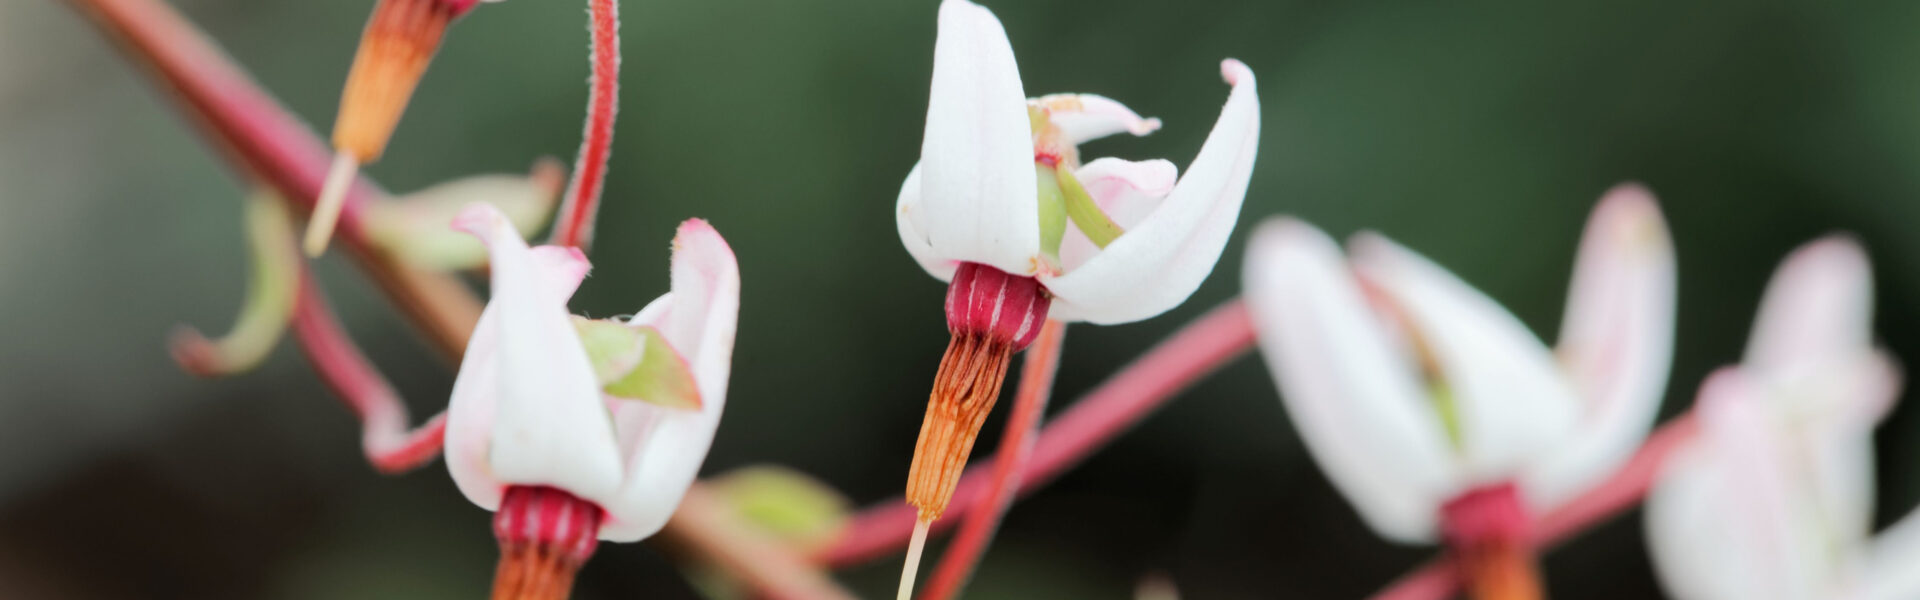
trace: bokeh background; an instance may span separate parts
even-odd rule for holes
[[[1056,411],[1193,316],[1237,294],[1244,233],[1269,215],[1298,214],[1337,234],[1376,228],[1452,267],[1552,339],[1581,222],[1598,194],[1619,180],[1643,180],[1659,194],[1677,240],[1682,276],[1677,359],[1664,413],[1682,409],[1708,370],[1736,358],[1768,272],[1795,245],[1832,230],[1854,231],[1871,250],[1879,283],[1879,334],[1898,355],[1920,357],[1913,307],[1920,282],[1920,69],[1920,3],[1418,2],[1058,0],[988,2],[1008,26],[1030,92],[1085,91],[1114,97],[1168,124],[1153,137],[1093,142],[1087,155],[1191,160],[1225,97],[1216,62],[1237,56],[1259,74],[1265,123],[1260,159],[1238,231],[1215,275],[1184,307],[1142,324],[1071,328],[1056,395]],[[463,502],[438,464],[398,479],[376,476],[359,456],[356,427],[289,347],[254,374],[210,383],[181,374],[163,351],[167,331],[178,322],[224,331],[246,281],[238,201],[244,189],[141,76],[62,0],[0,2],[0,596],[27,598],[470,598],[485,594],[495,556],[486,514]],[[940,285],[921,273],[896,242],[891,204],[919,145],[934,34],[933,0],[653,0],[625,2],[625,96],[591,277],[573,307],[594,316],[632,312],[663,289],[672,225],[692,215],[711,219],[737,249],[746,285],[732,394],[707,472],[773,462],[813,474],[862,504],[898,493],[944,335]],[[974,598],[1125,598],[1145,573],[1168,573],[1188,598],[1356,598],[1431,554],[1375,539],[1308,460],[1256,358],[1242,358],[1013,511],[970,591]],[[586,69],[582,3],[520,0],[483,6],[455,29],[375,176],[399,192],[474,172],[518,172],[540,154],[570,158],[578,140]],[[308,122],[328,126],[369,1],[175,0]],[[318,267],[353,331],[422,415],[443,407],[452,376],[338,257]],[[1545,564],[1555,598],[1658,598],[1635,512],[1550,554]],[[672,563],[647,545],[606,546],[584,573],[577,598],[698,598]],[[1906,405],[1879,432],[1882,524],[1906,512],[1920,494],[1920,410]],[[865,598],[891,594],[897,559],[840,574]]]

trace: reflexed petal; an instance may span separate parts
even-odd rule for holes
[[[622,481],[620,459],[611,424],[602,405],[598,381],[567,313],[560,287],[570,287],[570,273],[542,271],[554,264],[555,253],[536,254],[526,246],[508,220],[490,205],[476,204],[457,218],[454,225],[481,238],[490,249],[492,282],[490,306],[492,363],[471,366],[487,375],[462,367],[462,377],[490,377],[494,403],[486,460],[498,482],[525,485],[550,485],[603,505]],[[475,390],[469,386],[459,391],[481,397],[489,390]]]
[[[1263,223],[1250,242],[1244,275],[1246,294],[1263,354],[1280,387],[1288,412],[1316,461],[1371,526],[1383,536],[1402,542],[1432,541],[1439,504],[1456,491],[1458,471],[1442,425],[1418,380],[1412,363],[1378,323],[1334,243],[1314,227],[1288,218]]]
[[[1517,470],[1563,441],[1573,426],[1579,406],[1573,392],[1543,344],[1522,323],[1489,298],[1435,264],[1379,236],[1362,233],[1349,244],[1352,263],[1360,278],[1378,287],[1395,307],[1401,310],[1429,349],[1457,405],[1464,463],[1476,484],[1515,477]],[[1529,502],[1537,502],[1532,490],[1527,490]]]
[[[1813,369],[1826,361],[1847,356],[1870,346],[1873,292],[1871,269],[1863,249],[1851,238],[1834,234],[1798,248],[1783,262],[1767,287],[1742,364],[1764,371]]]
[[[921,230],[938,260],[970,261],[990,265],[1012,274],[1031,274],[1042,266],[1031,131],[1026,102],[1011,46],[999,21],[985,8],[964,0],[946,0],[941,6],[922,156]]]
[[[1614,188],[1596,207],[1582,239],[1556,350],[1566,375],[1580,396],[1581,416],[1573,436],[1529,474],[1528,487],[1548,506],[1554,506],[1587,488],[1595,479],[1605,476],[1627,458],[1644,438],[1661,404],[1671,363],[1677,283],[1673,245],[1654,198],[1641,186],[1629,184]]]
[[[1075,172],[1075,176],[1105,214],[1124,229],[1130,229],[1143,220],[1158,207],[1175,185],[1177,178],[1177,169],[1171,162],[1159,159],[1137,162],[1111,158],[1101,158],[1088,163]],[[1068,227],[1062,241],[1060,252],[1061,263],[1065,271],[1070,272],[1100,251],[1078,227]]]
[[[1755,388],[1739,371],[1728,369],[1712,375],[1702,389],[1698,409],[1702,427],[1700,437],[1668,462],[1646,502],[1648,537],[1657,573],[1669,594],[1682,600],[1795,600],[1825,597],[1816,590],[1815,573],[1825,571],[1819,563],[1822,544],[1807,537],[1814,532],[1801,520],[1792,486],[1783,469],[1791,459],[1771,424]]]
[[[604,540],[631,541],[648,537],[663,527],[699,471],[710,446],[724,407],[739,307],[740,281],[735,256],[723,238],[707,222],[696,219],[682,223],[675,239],[671,273],[672,291],[653,302],[629,323],[656,327],[690,364],[704,404],[698,411],[677,410],[636,402],[613,402],[611,408],[618,424],[622,451],[627,458],[627,478],[615,501],[603,505],[610,513],[600,535]]]
[[[1037,99],[1038,103],[1047,108],[1050,123],[1058,127],[1066,144],[1078,145],[1096,139],[1124,132],[1142,137],[1159,129],[1162,123],[1156,118],[1144,118],[1119,102],[1095,94],[1051,94]]]
[[[1066,321],[1081,320],[1102,324],[1130,322],[1155,316],[1182,303],[1211,272],[1238,217],[1255,161],[1260,125],[1259,103],[1254,75],[1243,63],[1229,59],[1222,64],[1223,77],[1233,87],[1222,113],[1195,160],[1159,207],[1095,256],[1060,277],[1042,276],[1042,283],[1056,296],[1050,317]]]
[[[944,282],[950,281],[958,265],[958,261],[950,258],[939,258],[929,242],[922,222],[924,210],[921,203],[921,167],[917,163],[910,172],[902,186],[897,203],[896,222],[901,241],[915,261],[932,276]]]
[[[447,415],[447,425],[443,445],[445,463],[458,488],[469,501],[490,512],[498,509],[506,484],[495,477],[488,456],[495,415],[495,404],[499,396],[498,312],[489,306],[482,313],[470,338],[453,385]]]

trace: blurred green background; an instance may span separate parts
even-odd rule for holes
[[[1681,409],[1706,371],[1736,359],[1766,275],[1791,247],[1830,230],[1857,232],[1876,259],[1880,334],[1897,355],[1919,356],[1920,330],[1909,309],[1920,292],[1920,242],[1908,233],[1920,217],[1920,3],[1417,2],[1006,0],[988,2],[1007,25],[1030,93],[1095,91],[1167,122],[1155,136],[1091,143],[1086,154],[1190,161],[1227,94],[1215,65],[1231,55],[1258,73],[1266,127],[1239,233],[1272,214],[1298,214],[1337,234],[1376,228],[1451,267],[1552,339],[1577,234],[1593,200],[1612,183],[1637,178],[1658,192],[1677,240],[1683,281],[1677,359],[1665,413]],[[257,373],[216,383],[188,378],[170,364],[163,340],[176,322],[223,332],[245,283],[238,183],[144,79],[61,0],[8,0],[0,6],[0,596],[103,598],[470,598],[485,594],[495,556],[486,514],[463,501],[438,464],[397,480],[375,475],[358,454],[357,428],[288,347]],[[632,312],[665,288],[668,239],[681,218],[709,218],[737,249],[745,287],[732,393],[707,472],[772,462],[812,473],[862,504],[898,493],[944,335],[940,285],[919,271],[897,242],[891,210],[900,181],[917,154],[931,63],[933,0],[652,0],[625,3],[625,95],[592,276],[573,304],[592,316]],[[1359,598],[1430,554],[1372,537],[1304,455],[1262,366],[1245,357],[1013,511],[970,591],[974,598],[1125,598],[1144,573],[1169,573],[1187,598]],[[384,160],[369,171],[397,192],[480,171],[518,172],[541,154],[571,157],[579,138],[586,69],[582,3],[520,0],[482,6],[454,30]],[[326,127],[370,1],[178,0],[178,4],[307,121]],[[348,264],[329,257],[318,268],[354,333],[422,415],[444,406],[452,371],[422,346]],[[1070,329],[1056,410],[1189,319],[1236,294],[1244,235],[1236,235],[1214,277],[1181,309],[1141,324]],[[1635,513],[1551,553],[1546,564],[1555,598],[1657,598]],[[607,545],[582,575],[576,598],[698,597],[654,548]],[[1920,409],[1898,409],[1880,433],[1883,524],[1920,498]],[[895,558],[841,574],[864,598],[890,595],[898,563]]]

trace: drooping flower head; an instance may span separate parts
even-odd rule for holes
[[[1872,342],[1872,280],[1865,252],[1850,239],[1834,236],[1802,246],[1782,264],[1765,293],[1742,364],[1718,371],[1702,386],[1695,410],[1701,425],[1699,437],[1667,463],[1646,504],[1648,536],[1656,569],[1667,592],[1683,600],[1822,600],[1826,599],[1893,600],[1920,596],[1920,581],[1912,567],[1920,558],[1920,516],[1910,515],[1880,540],[1870,540],[1874,495],[1872,429],[1891,409],[1902,382],[1895,360]]]
[[[653,301],[630,320],[593,321],[570,315],[565,304],[590,267],[578,249],[555,246],[528,247],[509,221],[489,205],[479,204],[464,212],[455,225],[485,241],[491,258],[492,297],[474,333],[453,389],[446,440],[446,464],[463,494],[480,507],[497,512],[496,525],[503,547],[502,579],[507,578],[516,553],[551,556],[553,543],[592,552],[593,538],[636,542],[662,528],[694,479],[710,445],[724,406],[739,300],[739,277],[733,254],[722,237],[702,220],[683,222],[674,241],[671,292]]]
[[[1260,118],[1253,74],[1240,61],[1225,60],[1221,72],[1233,89],[1212,133],[1183,178],[1168,160],[1081,159],[1078,144],[1115,133],[1149,134],[1161,126],[1113,100],[1090,94],[1061,94],[1028,99],[1005,30],[989,10],[965,0],[942,2],[921,161],[909,172],[896,203],[898,232],[909,253],[932,275],[951,284],[946,308],[954,341],[939,373],[907,494],[929,521],[942,511],[979,426],[998,393],[1008,355],[1024,347],[1045,319],[1113,324],[1146,319],[1179,305],[1210,272],[1236,221],[1255,158]]]

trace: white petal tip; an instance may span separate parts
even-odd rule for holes
[[[1222,61],[1221,66],[1222,77],[1229,85],[1238,85],[1242,83],[1253,84],[1255,80],[1252,70],[1244,63],[1236,59],[1229,58]]]
[[[450,224],[453,229],[471,234],[485,241],[489,241],[494,231],[501,226],[511,226],[504,214],[490,204],[482,202],[475,202],[462,209]]]
[[[1144,136],[1152,133],[1158,130],[1162,127],[1162,121],[1156,117],[1146,118],[1134,122],[1129,125],[1129,133],[1136,136]]]

